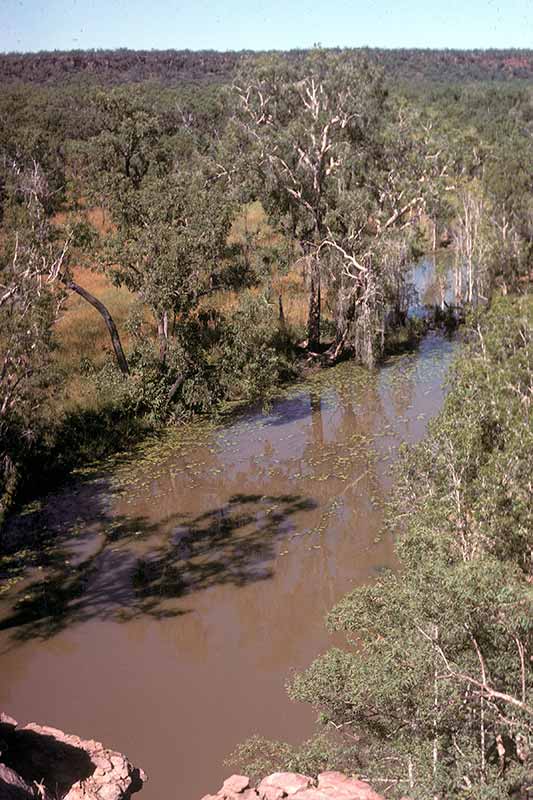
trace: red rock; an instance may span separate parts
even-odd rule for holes
[[[98,795],[99,800],[121,800],[124,795],[121,787],[114,784],[110,783],[98,789]],[[80,798],[84,798],[84,794],[80,794]]]
[[[29,742],[25,739],[27,751],[23,754],[34,771],[38,769],[42,778],[44,797],[55,796],[58,785],[62,785],[61,796],[64,800],[122,800],[141,788],[146,776],[143,771],[132,766],[125,756],[107,749],[100,743],[82,740],[77,736],[66,734],[57,729],[38,725],[34,723],[22,727],[6,715],[1,715],[0,722],[9,729],[2,733],[7,743],[7,752],[11,742],[15,742],[29,730],[34,735]],[[80,775],[80,767],[76,765],[81,758],[80,750],[84,752],[83,762],[92,765],[92,773],[87,766],[88,775]],[[46,786],[55,787],[51,795],[46,794]]]
[[[258,787],[259,795],[267,788],[280,789],[289,797],[302,790],[306,789],[312,785],[312,780],[308,777],[297,773],[282,772],[275,773],[263,779]]]
[[[382,796],[378,795],[367,782],[352,778],[338,772],[323,772],[318,777],[318,788],[324,790],[336,793],[329,796],[342,800],[383,800]]]
[[[282,800],[286,795],[282,789],[274,787],[266,786],[259,790],[259,794],[260,800]]]
[[[249,788],[250,782],[248,777],[239,775],[233,775],[225,781],[219,793],[223,795],[232,793],[234,794],[238,794]]]
[[[220,793],[216,796],[217,800],[259,800],[259,797],[255,789],[250,788],[240,792],[229,791],[224,790],[220,790]]]

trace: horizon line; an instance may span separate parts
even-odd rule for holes
[[[59,48],[35,50],[0,50],[0,56],[24,56],[56,54],[116,52],[121,51],[143,53],[217,53],[221,54],[280,53],[303,52],[319,49],[327,51],[332,50],[346,51],[355,50],[385,51],[389,52],[400,51],[472,53],[503,53],[512,51],[533,54],[533,47],[519,47],[515,46],[497,47],[431,47],[411,46],[339,45],[325,46],[317,45],[315,46],[298,46],[284,49],[276,48],[247,48],[235,49],[197,48],[139,48],[123,46],[109,47],[86,47],[63,49]]]

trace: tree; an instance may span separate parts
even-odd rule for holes
[[[410,257],[409,231],[434,187],[435,146],[417,135],[418,119],[403,102],[389,101],[381,72],[363,58],[318,50],[293,62],[270,57],[243,67],[234,87],[238,100],[237,120],[255,151],[255,168],[260,181],[252,185],[277,223],[285,228],[286,235],[296,239],[307,258],[310,274],[308,330],[308,347],[316,351],[320,340],[320,288],[327,279],[336,297],[336,339],[328,355],[333,362],[348,348],[361,361],[371,365],[382,350],[388,306],[397,304],[397,294]]]
[[[339,189],[350,185],[354,171],[362,174],[372,155],[372,148],[386,96],[381,73],[363,57],[349,58],[342,54],[317,50],[300,59],[288,61],[280,56],[267,56],[246,62],[241,69],[233,86],[237,102],[236,117],[255,153],[255,163],[259,176],[260,196],[267,210],[298,242],[309,263],[308,348],[317,350],[320,343],[321,289],[324,271],[321,261],[324,255],[323,245],[328,238],[328,220],[338,207]]]
[[[2,230],[0,257],[0,419],[0,519],[12,501],[20,479],[20,469],[26,454],[39,438],[44,408],[48,402],[55,375],[52,364],[53,342],[53,327],[58,317],[64,293],[58,285],[58,277],[67,265],[69,240],[60,241],[48,222],[36,191],[44,191],[44,179],[36,163],[29,173],[16,170],[5,175],[7,191]]]
[[[488,202],[478,187],[472,181],[469,186],[460,188],[458,192],[459,208],[456,221],[455,238],[456,251],[455,280],[455,289],[456,301],[459,306],[464,301],[470,304],[477,304],[481,298],[487,301],[487,295],[492,283],[490,272],[494,242],[488,209]],[[463,289],[463,275],[466,285]]]
[[[121,92],[106,94],[101,101],[103,132],[88,144],[94,160],[95,197],[99,197],[110,214],[112,228],[106,237],[102,260],[103,268],[116,285],[123,285],[136,294],[152,313],[157,325],[160,367],[167,370],[169,342],[181,339],[181,324],[198,305],[202,297],[218,290],[225,284],[228,268],[225,260],[228,235],[234,208],[227,185],[218,178],[216,166],[208,153],[199,154],[195,146],[195,139],[187,127],[166,129],[158,117],[150,114],[136,94]],[[172,377],[171,394],[175,393],[179,374]],[[187,343],[179,341],[180,352]]]
[[[189,162],[186,166],[176,164],[169,175],[146,178],[140,188],[122,194],[120,211],[115,205],[116,233],[109,238],[106,269],[118,285],[125,285],[137,294],[151,310],[157,322],[161,364],[165,363],[168,338],[175,329],[177,318],[187,314],[197,306],[201,297],[221,287],[226,242],[230,224],[232,207],[222,189],[210,181],[199,164],[196,171]]]
[[[388,318],[398,320],[406,273],[411,261],[411,244],[414,228],[432,185],[428,160],[428,142],[415,136],[418,119],[403,103],[391,103],[381,121],[381,129],[376,132],[373,147],[364,169],[352,169],[346,185],[339,187],[337,208],[328,219],[328,236],[323,245],[336,254],[338,261],[334,263],[337,298],[337,338],[330,352],[333,361],[347,348],[363,363],[371,367],[383,352]]]

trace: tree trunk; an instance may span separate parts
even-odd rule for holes
[[[279,322],[282,328],[286,327],[285,326],[285,318],[282,298],[282,294],[283,293],[279,292],[278,297],[279,318]]]
[[[321,290],[320,269],[318,260],[316,256],[312,256],[310,268],[309,303],[308,324],[308,349],[311,351],[317,351],[320,347],[320,330],[321,308]]]
[[[170,404],[176,394],[183,384],[185,379],[181,373],[180,373],[171,387],[167,397],[167,403]]]
[[[340,305],[340,297],[337,298],[336,328],[337,330],[335,339],[326,354],[330,364],[335,364],[342,357],[346,347],[354,319],[355,319],[357,300],[355,292],[351,292],[349,296],[344,298],[344,305]]]
[[[62,282],[67,288],[79,295],[95,308],[101,315],[108,329],[119,368],[123,374],[129,374],[129,368],[115,323],[104,304],[89,292],[78,284],[71,280],[63,279]]]
[[[166,361],[168,337],[168,314],[166,310],[158,322],[159,351],[159,357],[160,363],[163,367]]]

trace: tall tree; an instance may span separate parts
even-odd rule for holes
[[[254,149],[260,196],[267,210],[299,243],[309,262],[308,347],[316,350],[320,343],[321,285],[323,280],[322,247],[328,236],[328,217],[338,205],[339,187],[348,184],[355,164],[362,170],[372,155],[373,144],[386,96],[381,73],[362,56],[351,57],[318,49],[300,60],[289,60],[276,55],[245,61],[233,86],[237,102],[236,117]]]

